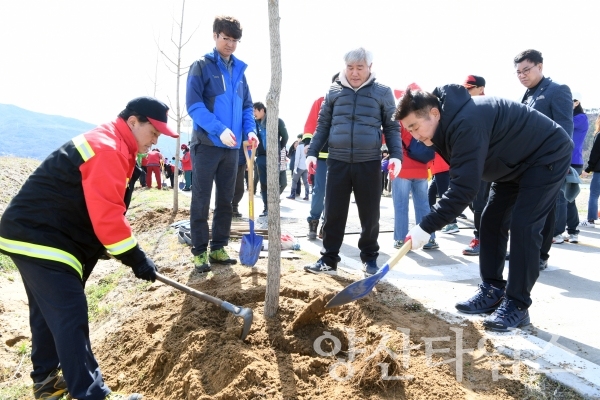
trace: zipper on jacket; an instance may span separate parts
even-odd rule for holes
[[[222,79],[224,90],[225,92],[226,90],[226,86],[224,78],[224,74],[222,72]]]
[[[357,98],[357,93],[355,90],[354,95],[354,102],[353,106],[352,117],[351,136],[351,145],[350,152],[351,150],[350,157],[350,163],[353,163],[353,135],[355,123],[355,114]]]

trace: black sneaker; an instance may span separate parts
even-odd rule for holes
[[[369,260],[371,261],[367,261],[363,262],[363,270],[366,276],[371,276],[375,274],[376,274],[379,269],[377,266],[376,260]]]
[[[268,210],[265,209],[260,215],[260,217],[264,217],[268,216]]]
[[[65,381],[60,370],[57,369],[49,374],[47,378],[40,382],[34,383],[33,388],[34,399],[53,400],[58,400],[67,393],[68,389]]]
[[[457,303],[455,304],[456,309],[462,312],[470,314],[476,314],[489,312],[494,310],[500,306],[500,304],[504,298],[505,293],[505,289],[498,289],[487,283],[484,282],[478,285],[478,292],[472,297],[466,301]]]
[[[237,211],[233,211],[232,213],[232,217],[235,218],[242,218],[242,214]]]
[[[324,273],[327,274],[337,274],[337,263],[336,263],[332,266],[331,266],[327,264],[321,259],[320,259],[315,263],[304,266],[304,271],[309,272],[316,274]]]
[[[505,332],[521,326],[530,324],[530,317],[527,309],[522,309],[516,306],[516,305],[511,299],[504,298],[499,307],[489,316],[484,319],[483,326],[493,331],[501,332]]]
[[[548,265],[548,260],[546,260],[540,259],[539,264],[539,270],[542,271],[546,269],[547,269]]]

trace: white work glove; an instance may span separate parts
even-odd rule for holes
[[[415,225],[414,227],[410,229],[406,237],[405,238],[405,242],[411,238],[412,241],[411,249],[419,249],[425,245],[429,240],[431,235],[423,230],[419,225]]]
[[[314,174],[316,170],[317,166],[317,158],[313,156],[310,156],[306,157],[306,164],[308,171],[309,174]]]
[[[251,132],[249,133],[248,134],[248,141],[251,146],[252,149],[257,148],[257,147],[259,144],[260,143],[258,138],[255,132]]]
[[[224,145],[229,146],[227,147],[232,147],[236,145],[236,140],[235,136],[232,131],[228,128],[227,128],[220,134],[220,139]]]
[[[401,170],[401,162],[399,159],[395,158],[391,158],[389,161],[388,165],[388,169],[390,177],[392,180],[398,176]]]

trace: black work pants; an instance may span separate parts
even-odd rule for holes
[[[479,239],[479,234],[481,218],[481,215],[487,203],[489,195],[490,188],[491,182],[481,181],[478,192],[475,198],[472,203],[472,207],[474,216],[474,226],[475,224],[474,237]]]
[[[244,174],[246,170],[246,164],[238,165],[233,199],[232,202],[232,208],[233,212],[238,212],[238,207],[244,193]]]
[[[83,282],[76,274],[65,271],[51,263],[25,257],[12,257],[22,277],[28,299],[30,326],[32,334],[32,346],[31,357],[33,368],[31,375],[34,382],[42,381],[55,369],[60,366],[70,394],[74,399],[104,399],[111,391],[105,384],[97,362],[92,352],[89,336],[88,309]]]
[[[323,228],[323,248],[321,252],[322,258],[325,263],[331,265],[340,261],[339,251],[343,242],[351,195],[353,191],[362,228],[358,246],[360,250],[360,257],[363,262],[377,259],[379,247],[378,243],[381,191],[380,160],[357,163],[349,163],[331,159],[327,159],[328,164],[325,192],[325,216]]]
[[[506,286],[506,295],[520,307],[527,308],[531,305],[530,293],[539,275],[540,248],[542,247],[542,232],[549,215],[553,213],[557,195],[563,183],[570,161],[570,154],[549,165],[531,167],[525,171],[518,181],[502,182],[495,182],[491,185],[488,202],[482,214],[480,230],[480,274],[483,281],[500,288]],[[503,278],[503,273],[508,237],[504,224],[512,209],[510,221],[510,267],[507,282]]]

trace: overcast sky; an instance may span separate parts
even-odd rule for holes
[[[343,68],[343,53],[361,45],[374,53],[373,70],[380,82],[400,90],[413,81],[428,90],[445,83],[462,83],[468,74],[482,75],[487,81],[486,94],[519,100],[525,90],[516,78],[512,60],[518,52],[533,47],[544,54],[544,74],[582,94],[584,108],[600,107],[600,85],[597,50],[600,1],[510,0],[430,0],[424,1],[280,0],[283,77],[279,116],[285,121],[290,135],[301,133],[312,102],[326,92],[332,75]],[[175,54],[170,40],[174,19],[180,19],[181,0],[0,0],[0,103],[11,104],[38,112],[62,115],[97,124],[113,119],[132,97],[155,94],[154,78],[158,60],[156,97],[175,106],[175,76],[167,70],[164,57],[157,55],[156,41],[165,52]],[[187,0],[183,36],[187,38],[196,30],[183,52],[183,65],[187,66],[214,47],[211,25],[216,14],[235,15],[243,25],[243,36],[235,55],[248,64],[247,75],[253,100],[264,102],[270,85],[270,63],[267,0],[229,0],[209,1]],[[181,90],[181,101],[185,102],[185,90]]]

